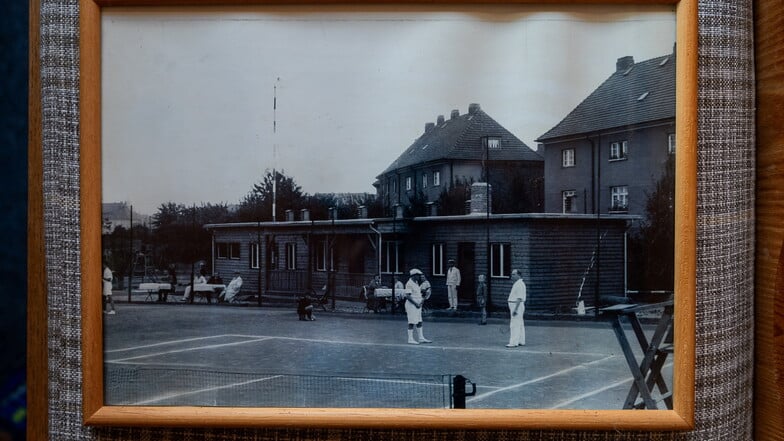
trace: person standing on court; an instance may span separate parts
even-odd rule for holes
[[[461,282],[461,275],[459,269],[455,265],[454,259],[448,259],[448,268],[446,276],[446,284],[448,293],[449,309],[455,311],[457,310],[458,304],[458,299],[457,290]]]
[[[477,304],[480,308],[480,320],[479,325],[486,325],[487,323],[486,303],[487,299],[487,288],[484,274],[480,274],[478,277],[478,281],[476,293],[476,300]]]
[[[103,264],[103,272],[102,276],[103,284],[102,296],[105,307],[104,312],[110,315],[116,314],[115,308],[112,296],[112,289],[113,273],[105,261]]]
[[[508,304],[510,311],[510,337],[509,342],[506,347],[511,348],[525,345],[525,333],[523,317],[525,309],[524,303],[526,300],[526,286],[522,279],[520,269],[513,269],[511,273],[511,278],[514,282],[508,298]]]
[[[426,339],[423,334],[422,325],[422,305],[424,301],[422,295],[420,285],[423,274],[419,269],[414,268],[410,270],[410,278],[406,284],[405,289],[405,307],[408,323],[408,344],[431,343],[431,340]],[[418,340],[414,337],[414,328],[416,328]]]

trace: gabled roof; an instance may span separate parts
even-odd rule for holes
[[[524,143],[483,111],[476,105],[472,105],[468,114],[460,115],[453,111],[452,117],[426,131],[416,140],[388,167],[380,175],[402,168],[433,161],[451,159],[474,160],[483,160],[485,153],[482,138],[489,136],[501,138],[500,147],[489,152],[492,160],[544,161],[542,157],[531,149]]]
[[[629,56],[619,59],[616,71],[559,123],[535,141],[542,142],[561,137],[592,133],[618,127],[628,126],[675,117],[675,56],[668,55],[636,63]],[[625,59],[629,65],[622,64]]]

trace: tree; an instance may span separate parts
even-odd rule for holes
[[[206,224],[228,222],[232,220],[232,216],[226,204],[203,203],[199,205],[188,206],[172,202],[168,202],[160,205],[158,210],[152,217],[153,232],[151,241],[153,245],[150,251],[154,256],[155,265],[162,269],[170,263],[178,262],[185,263],[191,263],[198,260],[208,261],[211,253],[211,237],[209,232],[202,227]]]
[[[284,212],[289,209],[298,210],[307,206],[307,195],[303,193],[301,188],[292,177],[286,176],[284,171],[274,171],[266,170],[260,182],[256,183],[250,191],[243,199],[237,212],[238,220],[247,222],[260,221],[269,221],[273,219],[272,213],[273,197],[273,183],[276,184],[275,208],[276,220],[283,220]]]
[[[662,175],[657,181],[653,192],[649,194],[646,200],[645,218],[637,231],[633,231],[629,239],[630,269],[629,284],[631,288],[639,290],[673,290],[674,284],[674,199],[675,181],[674,156],[670,156],[667,161]]]
[[[466,214],[466,201],[470,199],[470,190],[473,179],[469,180],[459,180],[453,185],[447,189],[443,189],[438,200],[439,214],[444,215],[462,215]]]

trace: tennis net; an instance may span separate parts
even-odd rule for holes
[[[452,408],[453,375],[415,375],[397,374],[393,376],[373,373],[360,374],[353,372],[349,374],[333,373],[327,374],[256,372],[231,372],[223,370],[126,364],[107,364],[105,370],[105,401],[107,405],[180,406],[283,407],[325,407],[348,408],[378,407],[383,408]]]

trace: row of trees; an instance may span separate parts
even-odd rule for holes
[[[196,261],[210,255],[211,238],[209,232],[202,227],[206,224],[237,222],[264,222],[272,220],[273,186],[275,182],[275,208],[277,221],[284,220],[286,210],[292,210],[298,213],[301,209],[310,209],[311,219],[327,219],[330,208],[335,208],[339,218],[355,218],[360,206],[367,207],[369,217],[381,216],[383,210],[375,195],[338,195],[327,193],[309,194],[304,192],[294,179],[283,172],[267,170],[260,181],[245,195],[236,208],[224,203],[205,203],[190,206],[173,202],[162,203],[152,216],[149,224],[133,225],[133,231],[119,224],[103,237],[105,258],[120,277],[125,276],[135,260],[146,258],[146,263],[162,270],[171,263]]]

